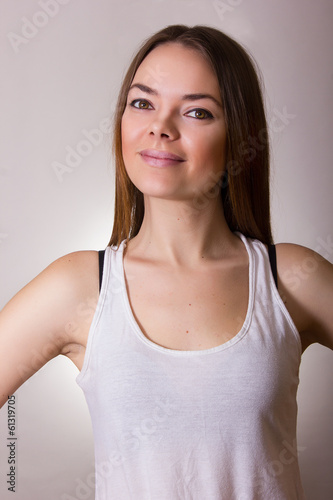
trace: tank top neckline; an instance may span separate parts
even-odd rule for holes
[[[126,313],[136,337],[149,347],[163,353],[176,356],[193,356],[204,355],[218,352],[230,348],[242,339],[248,331],[251,321],[253,311],[254,297],[254,281],[255,265],[253,255],[249,244],[245,236],[242,233],[234,232],[242,241],[248,253],[249,265],[248,277],[249,287],[249,293],[247,311],[243,324],[239,331],[229,340],[217,346],[211,348],[198,350],[180,350],[168,348],[160,345],[152,341],[144,334],[136,320],[130,303],[127,290],[124,266],[124,251],[127,240],[123,240],[116,251],[116,258],[117,274],[121,282],[121,291],[123,303]]]

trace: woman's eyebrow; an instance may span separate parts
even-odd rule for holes
[[[203,93],[196,93],[192,94],[186,94],[182,96],[182,100],[187,100],[192,101],[200,99],[208,99],[212,100],[215,104],[221,108],[222,108],[222,105],[216,98],[209,94]],[[159,96],[159,93],[154,89],[153,89],[146,85],[139,83],[135,83],[129,88],[129,92],[132,88],[138,88],[142,91],[151,95],[154,95]]]

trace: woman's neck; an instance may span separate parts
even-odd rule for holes
[[[176,266],[194,267],[202,263],[204,259],[217,259],[233,252],[239,240],[230,230],[225,220],[222,201],[219,197],[208,201],[205,206],[194,206],[192,200],[188,202],[153,198],[147,198],[145,202],[145,213],[142,225],[137,235],[128,242],[127,249],[132,256],[143,257],[155,261],[167,263]]]

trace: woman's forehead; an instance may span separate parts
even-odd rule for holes
[[[169,42],[158,46],[149,53],[139,66],[137,70],[132,83],[140,83],[156,89],[162,89],[167,87],[178,88],[180,92],[204,92],[202,91],[216,92],[219,96],[219,87],[217,77],[210,63],[201,52],[193,48],[185,46],[179,43]]]

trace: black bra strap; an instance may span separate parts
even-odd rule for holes
[[[99,261],[99,292],[101,289],[103,273],[104,260],[105,250],[100,250],[98,251]]]
[[[276,248],[274,244],[269,244],[268,247],[268,251],[271,268],[274,279],[277,288],[278,284],[277,273],[276,252]]]

